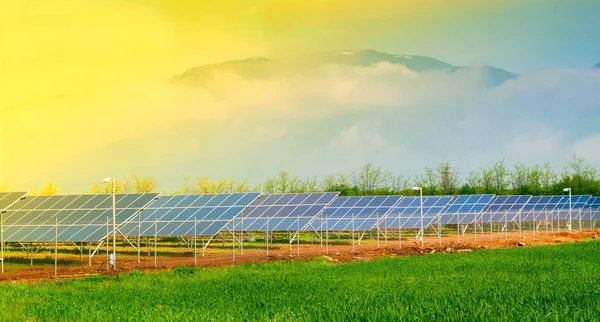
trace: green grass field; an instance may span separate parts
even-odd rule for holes
[[[324,259],[307,262],[279,262],[210,269],[179,268],[174,270],[155,273],[133,272],[127,275],[113,277],[95,276],[83,279],[33,284],[17,283],[0,285],[0,320],[253,320],[378,320],[508,320],[512,321],[535,320],[567,320],[600,321],[600,241],[555,246],[481,251],[471,253],[437,254],[342,264],[331,263]]]

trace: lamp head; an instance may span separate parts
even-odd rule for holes
[[[417,190],[421,190],[421,187],[413,187],[412,190],[419,191]]]
[[[571,188],[564,188],[563,191],[566,192],[570,192],[571,190]]]
[[[101,183],[109,183],[113,180],[109,177],[103,179],[102,178]]]

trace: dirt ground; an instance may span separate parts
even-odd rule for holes
[[[298,256],[298,245],[293,243],[291,252],[289,244],[274,244],[270,246],[268,260],[265,245],[256,243],[246,244],[242,254],[237,246],[234,257],[229,243],[229,250],[219,242],[213,243],[206,251],[205,256],[201,255],[200,247],[197,249],[197,267],[215,267],[252,262],[261,262],[279,260],[306,260],[322,256],[334,262],[366,261],[387,256],[398,256],[417,255],[435,252],[459,252],[495,248],[525,247],[575,242],[586,239],[600,239],[599,229],[593,231],[552,233],[538,232],[511,233],[507,235],[500,233],[467,234],[463,236],[452,235],[439,240],[437,236],[426,236],[423,248],[414,237],[403,237],[400,242],[397,236],[386,241],[381,237],[378,244],[376,239],[363,240],[360,245],[356,241],[352,252],[352,244],[326,246],[324,241],[322,248],[319,240],[315,240],[314,244],[300,244],[300,256]],[[147,248],[142,248],[141,261],[137,263],[137,253],[130,248],[119,247],[117,254],[117,270],[106,271],[106,255],[104,247],[100,253],[92,258],[92,266],[88,265],[87,248],[82,258],[79,254],[59,254],[58,276],[54,276],[54,265],[46,260],[42,263],[31,266],[25,264],[17,265],[11,264],[11,260],[7,259],[7,271],[0,275],[0,282],[34,282],[57,279],[74,278],[92,275],[112,275],[125,273],[134,269],[148,271],[171,269],[181,265],[194,266],[193,249],[168,249],[159,244],[156,267],[154,267],[154,251],[148,256]],[[331,244],[338,241],[330,236]],[[46,253],[44,257],[53,256]]]

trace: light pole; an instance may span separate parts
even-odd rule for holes
[[[421,241],[421,247],[425,246],[424,245],[424,231],[423,212],[423,192],[422,187],[413,187],[412,190],[418,190],[420,193],[420,223],[421,229],[420,227]]]
[[[111,183],[112,187],[112,211],[113,231],[112,235],[113,243],[113,270],[116,270],[116,189],[115,180],[108,177],[104,179],[101,182],[106,184]]]
[[[571,203],[572,197],[572,191],[570,187],[568,188],[564,188],[563,191],[569,193],[569,225],[568,223],[569,232],[572,232],[571,228],[572,226],[572,201]]]

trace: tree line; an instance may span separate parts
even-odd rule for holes
[[[488,165],[471,171],[465,176],[461,176],[458,168],[447,162],[442,162],[436,167],[425,167],[423,172],[411,177],[385,170],[371,163],[366,164],[354,171],[344,174],[332,174],[319,179],[315,177],[300,178],[282,170],[275,177],[269,177],[261,184],[252,186],[247,180],[241,181],[230,179],[211,180],[204,175],[196,178],[184,177],[181,188],[176,191],[159,191],[164,194],[194,194],[211,193],[260,192],[268,194],[277,193],[297,193],[323,191],[328,192],[338,192],[343,196],[384,195],[416,195],[419,191],[413,191],[412,186],[422,187],[424,195],[486,194],[509,195],[551,195],[562,194],[564,188],[571,188],[573,194],[583,194],[600,195],[600,173],[597,167],[588,163],[583,159],[575,155],[565,163],[562,172],[557,173],[549,163],[532,165],[518,164],[510,168],[506,166],[504,160],[492,162]],[[158,182],[152,178],[135,174],[128,177],[115,180],[116,193],[133,193],[158,192]],[[61,189],[51,181],[39,191],[31,191],[35,195],[49,195],[61,193]],[[93,183],[88,193],[109,193],[113,190],[110,184]],[[0,191],[11,190],[7,185],[0,185]]]

